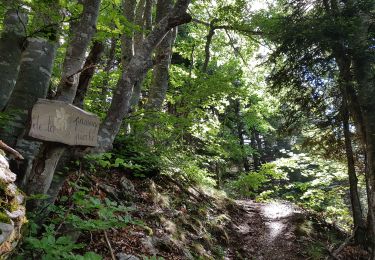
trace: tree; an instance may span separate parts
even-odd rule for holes
[[[327,104],[328,98],[341,98],[344,111],[343,124],[345,135],[346,148],[349,170],[353,215],[356,225],[356,241],[363,243],[364,239],[363,230],[364,226],[358,199],[355,174],[353,170],[350,145],[350,137],[347,131],[347,114],[345,109],[349,109],[357,127],[367,155],[366,164],[372,164],[372,144],[367,138],[374,127],[364,118],[371,118],[368,111],[374,109],[372,101],[365,97],[372,93],[373,86],[369,79],[374,74],[370,61],[374,54],[371,50],[369,39],[372,32],[368,25],[368,10],[372,10],[374,4],[369,1],[349,1],[338,5],[336,1],[329,1],[317,2],[308,8],[309,3],[303,2],[286,1],[286,9],[282,12],[290,14],[276,18],[281,22],[269,23],[274,29],[268,34],[270,39],[278,45],[270,61],[276,64],[271,79],[277,89],[287,89],[287,94],[294,104],[299,104],[299,110],[304,111],[310,115],[314,115],[319,108],[326,117],[330,114],[328,107],[334,107],[333,103]],[[372,188],[373,176],[372,168],[368,166],[367,179],[369,187],[368,191],[369,209],[368,227],[370,227],[369,240],[373,241],[375,233],[373,229],[373,192]],[[340,76],[336,77],[332,74],[339,69]],[[350,76],[353,70],[355,77]],[[335,87],[331,88],[333,82]]]
[[[11,94],[16,83],[19,68],[19,64],[21,57],[21,53],[24,47],[25,43],[26,32],[27,16],[22,8],[17,9],[15,8],[10,8],[6,12],[4,20],[3,31],[0,38],[0,60],[2,61],[0,65],[0,75],[2,79],[1,89],[0,104],[0,111],[3,110]]]

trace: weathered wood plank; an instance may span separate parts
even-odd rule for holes
[[[32,109],[30,131],[29,136],[40,140],[63,143],[70,145],[95,146],[97,145],[97,138],[100,122],[99,118],[95,115],[65,102],[53,100],[39,99]]]

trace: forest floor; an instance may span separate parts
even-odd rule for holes
[[[125,178],[121,173],[111,173],[111,178],[107,175],[91,177],[93,184],[90,188],[101,195],[113,198],[133,208],[131,213],[132,218],[141,222],[141,224],[131,224],[124,228],[108,230],[105,235],[102,231],[88,233],[81,235],[79,242],[83,242],[88,245],[84,250],[94,251],[99,254],[105,259],[111,259],[111,252],[120,260],[157,259],[246,259],[267,260],[278,259],[282,260],[305,259],[330,259],[330,251],[337,247],[345,240],[345,236],[330,225],[313,217],[294,205],[286,202],[280,202],[258,203],[251,200],[231,200],[225,194],[213,189],[198,188],[165,176],[160,176],[152,180],[148,179],[133,179]],[[336,259],[367,259],[355,249],[349,246],[343,252],[342,256]]]
[[[304,216],[301,210],[289,203],[283,202],[261,203],[256,203],[250,200],[235,201],[240,208],[243,208],[242,212],[233,215],[231,226],[232,246],[235,250],[239,250],[244,258],[249,259],[306,259],[306,252],[304,252],[302,247],[303,241],[299,241],[298,232],[298,228],[304,221]],[[233,255],[227,259],[233,259],[237,256]]]

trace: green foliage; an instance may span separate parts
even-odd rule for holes
[[[133,170],[142,170],[142,166],[141,165],[133,164],[131,160],[129,159],[126,163],[125,159],[120,158],[121,154],[116,154],[108,152],[107,153],[95,154],[91,154],[86,156],[85,159],[87,159],[91,170],[95,170],[97,165],[104,169],[117,168],[123,168]]]
[[[51,224],[47,226],[44,225],[45,230],[40,238],[30,236],[25,239],[26,246],[25,249],[27,251],[19,255],[16,259],[25,259],[26,255],[30,254],[34,257],[40,257],[44,260],[62,259],[79,260],[99,260],[103,258],[93,252],[88,252],[83,255],[73,253],[74,250],[83,248],[85,246],[82,244],[78,244],[72,241],[70,237],[57,234],[55,225]]]
[[[68,226],[70,230],[82,232],[89,231],[93,231],[106,230],[110,228],[120,228],[132,224],[140,224],[139,222],[132,220],[128,213],[132,209],[107,198],[103,200],[89,194],[89,189],[76,183],[70,183],[70,185],[75,191],[70,197],[62,196],[59,200],[59,204],[49,206],[50,216],[46,221],[47,225],[43,225],[44,232],[41,235],[39,231],[41,229],[33,220],[39,217],[30,213],[29,235],[25,238],[25,245],[19,254],[21,259],[27,258],[31,256],[47,260],[52,259],[93,260],[102,259],[100,256],[92,252],[88,252],[83,255],[75,254],[76,249],[81,251],[86,245],[81,243],[75,243],[68,234],[63,233],[63,226]]]
[[[276,169],[276,165],[272,163],[268,163],[262,165],[261,169],[257,172],[243,173],[239,176],[237,180],[229,183],[229,186],[233,194],[233,192],[241,196],[248,197],[255,197],[258,193],[261,188],[267,183],[271,182],[273,180],[277,180],[283,178],[282,174],[278,173]]]
[[[324,215],[325,219],[330,222],[336,222],[344,228],[350,227],[352,221],[349,207],[347,177],[347,172],[346,168],[341,162],[325,159],[315,156],[310,156],[307,154],[297,154],[289,152],[286,157],[278,159],[274,162],[277,172],[285,179],[274,184],[272,190],[265,186],[264,191],[258,195],[257,200],[266,200],[272,198],[280,198],[294,202],[305,208]]]

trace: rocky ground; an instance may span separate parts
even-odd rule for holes
[[[137,224],[132,224],[123,228],[97,232],[83,233],[78,242],[83,242],[88,245],[83,251],[95,251],[106,259],[134,260],[141,259],[194,259],[257,259],[261,260],[284,259],[329,259],[332,251],[340,245],[345,237],[331,226],[312,217],[308,214],[290,203],[284,202],[258,203],[251,200],[231,200],[221,193],[213,189],[194,188],[181,180],[177,180],[166,176],[162,176],[152,179],[130,179],[125,177],[120,172],[91,177],[93,194],[103,197],[107,196],[133,208],[131,212],[133,219],[142,221]],[[337,259],[367,259],[358,250],[347,247]]]

